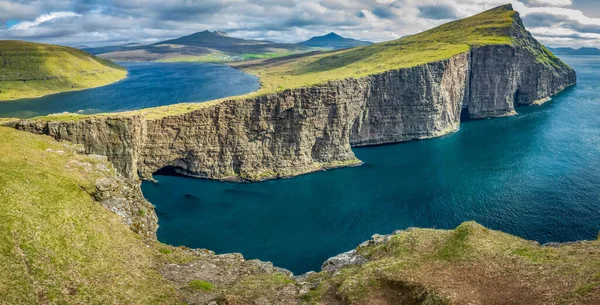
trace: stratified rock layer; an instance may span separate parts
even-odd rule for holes
[[[99,117],[67,121],[46,121],[26,120],[10,124],[18,129],[52,136],[57,139],[84,144],[87,153],[106,155],[125,177],[151,179],[153,173],[164,167],[172,167],[182,174],[213,179],[258,181],[266,179],[291,176],[334,167],[360,164],[350,147],[391,143],[436,137],[458,130],[463,111],[467,111],[471,118],[483,118],[516,115],[515,106],[541,103],[576,82],[575,71],[553,56],[528,33],[516,13],[509,35],[515,43],[508,45],[488,45],[472,47],[470,51],[442,60],[414,67],[390,71],[362,78],[331,81],[324,84],[244,99],[229,100],[209,105],[187,113],[152,119],[136,116]]]

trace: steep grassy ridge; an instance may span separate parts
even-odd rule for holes
[[[106,85],[124,78],[127,73],[125,69],[111,62],[88,54],[82,51],[66,47],[19,41],[0,41],[0,101],[36,97],[59,92],[78,90]]]
[[[412,67],[434,61],[445,59],[457,54],[466,52],[472,47],[499,44],[522,44],[511,36],[511,29],[520,28],[514,24],[520,21],[511,5],[496,8],[471,17],[448,23],[418,34],[387,42],[340,51],[236,64],[240,68],[260,77],[263,86],[258,93],[265,93],[313,85],[332,80],[354,77],[361,77],[396,69]],[[552,56],[549,52],[539,55],[543,57]]]

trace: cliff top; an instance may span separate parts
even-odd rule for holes
[[[125,69],[107,60],[102,59],[76,49],[60,46],[20,41],[11,41],[5,40],[0,42],[0,101],[36,97],[59,92],[90,88],[105,85],[124,78],[127,73]]]
[[[354,77],[361,77],[396,69],[411,67],[448,58],[454,55],[468,51],[471,47],[476,46],[495,44],[512,44],[516,42],[511,32],[514,27],[523,27],[517,12],[513,10],[511,5],[505,5],[484,12],[471,17],[447,23],[421,33],[405,37],[392,41],[340,51],[274,59],[235,64],[239,68],[261,77],[262,87],[258,93],[265,93],[313,85],[332,80]]]
[[[254,93],[235,98],[249,97],[324,83],[328,81],[350,78],[358,78],[393,70],[412,67],[449,58],[468,51],[473,47],[488,45],[524,45],[537,55],[539,61],[552,63],[554,56],[543,46],[532,46],[535,41],[525,29],[517,12],[513,10],[512,5],[504,5],[467,18],[444,24],[424,32],[392,41],[379,43],[355,48],[335,51],[303,54],[271,59],[252,61],[234,64],[238,68],[260,77],[261,89]],[[106,114],[112,116],[123,116],[140,115],[150,118],[156,118],[183,113],[212,105],[227,99],[222,99],[209,102],[193,104],[188,103],[144,109],[137,111],[115,114]],[[71,120],[87,117],[73,114],[68,114],[41,118],[45,120]]]

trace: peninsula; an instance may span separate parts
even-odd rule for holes
[[[461,117],[479,119],[515,115],[515,107],[542,103],[576,82],[576,73],[534,39],[525,28],[517,12],[508,4],[474,16],[446,24],[422,33],[394,41],[338,51],[294,56],[239,64],[239,68],[259,76],[262,86],[258,92],[246,96],[196,104],[181,104],[131,112],[89,116],[71,115],[46,117],[9,123],[15,128],[85,145],[87,152],[106,156],[125,177],[151,179],[154,172],[169,166],[188,176],[225,180],[245,180],[254,181],[298,175],[330,168],[360,164],[351,147],[393,143],[443,136],[459,129]]]

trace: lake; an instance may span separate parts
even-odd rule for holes
[[[67,112],[85,114],[125,111],[174,104],[184,102],[199,102],[248,93],[259,89],[259,83],[256,77],[224,65],[210,64],[175,63],[119,63],[128,69],[128,77],[116,83],[102,87],[79,91],[60,93],[38,98],[0,102],[0,117],[27,118],[49,114]]]
[[[431,228],[450,229],[465,221],[474,220],[488,227],[542,242],[562,242],[596,238],[600,229],[600,71],[600,57],[564,57],[565,61],[578,71],[579,83],[543,105],[518,108],[520,116],[464,122],[459,132],[441,138],[393,145],[355,149],[357,156],[366,163],[362,166],[315,173],[290,179],[269,181],[261,183],[230,183],[171,176],[156,176],[158,183],[143,182],[144,195],[156,206],[159,219],[158,238],[164,243],[210,249],[219,253],[240,252],[246,257],[270,261],[297,274],[318,269],[326,258],[352,249],[375,233],[384,234],[414,226]]]

